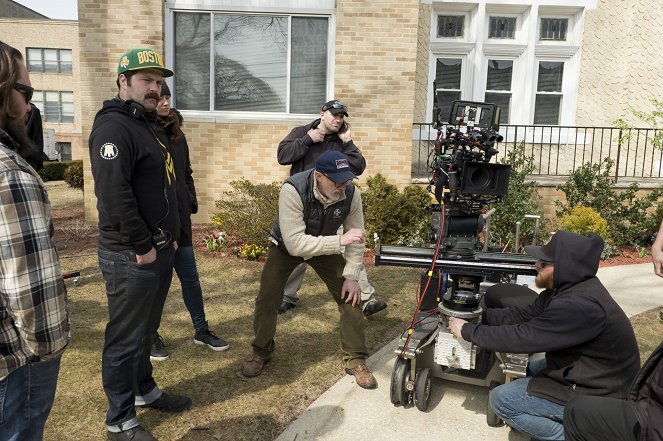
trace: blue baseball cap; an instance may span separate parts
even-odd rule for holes
[[[322,154],[317,160],[315,169],[319,172],[323,173],[336,183],[340,184],[356,178],[355,174],[350,169],[348,158],[340,152],[335,150],[331,150]]]

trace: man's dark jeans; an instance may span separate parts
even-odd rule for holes
[[[172,280],[174,250],[170,247],[157,253],[156,261],[147,265],[137,265],[135,252],[131,250],[114,251],[98,248],[99,264],[105,281],[108,301],[109,320],[106,326],[104,347],[102,357],[102,381],[109,403],[109,408],[106,419],[109,429],[125,430],[138,425],[134,404],[137,397],[148,403],[158,398],[161,394],[152,375],[152,366],[150,360],[151,335],[158,329],[165,301]]]

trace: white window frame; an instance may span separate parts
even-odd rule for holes
[[[451,58],[464,55],[461,100],[481,101],[485,99],[488,59],[513,59],[512,100],[509,124],[529,125],[533,123],[539,61],[561,61],[565,63],[563,80],[560,125],[574,125],[576,120],[576,108],[579,85],[580,53],[583,26],[584,10],[596,7],[596,0],[561,0],[557,6],[542,6],[538,1],[518,4],[489,4],[483,0],[476,3],[450,3],[433,1],[432,5],[429,60],[429,79],[426,116],[431,118],[433,105],[433,90],[432,83],[435,76],[436,58]],[[437,14],[450,15],[460,12],[466,13],[465,37],[462,42],[436,37]],[[567,41],[539,41],[540,17],[547,18],[568,18]],[[516,40],[488,38],[489,16],[516,16]],[[514,82],[516,78],[523,79],[518,83]]]
[[[174,18],[176,12],[211,13],[283,15],[288,16],[315,16],[328,19],[327,62],[326,94],[328,99],[334,98],[334,71],[336,27],[336,19],[335,0],[253,0],[249,2],[239,2],[235,0],[165,0],[165,53],[166,65],[170,66],[173,62],[175,50],[174,45]],[[244,123],[263,123],[267,121],[295,121],[316,116],[318,114],[297,114],[281,112],[260,112],[238,111],[208,110],[186,110],[182,112],[190,120],[205,122]],[[169,78],[165,80],[174,92],[173,102],[176,107],[176,92],[174,88],[173,79]],[[212,90],[213,75],[210,75],[210,95]],[[210,73],[214,67],[210,64]],[[288,53],[288,66],[290,61]],[[210,47],[213,48],[213,40]]]

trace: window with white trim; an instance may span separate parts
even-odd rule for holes
[[[590,0],[560,0],[553,6],[524,3],[500,4],[479,0],[476,4],[433,2],[433,13],[431,18],[429,78],[436,80],[434,89],[430,80],[427,115],[432,115],[433,97],[444,93],[446,102],[457,96],[464,100],[493,102],[501,107],[500,124],[574,125],[580,74],[580,49],[582,40],[584,8],[593,7]],[[444,82],[455,77],[449,73],[453,66],[461,73],[461,79],[452,85]],[[459,65],[451,66],[448,60],[458,60]],[[453,25],[452,17],[457,17],[459,25]],[[453,29],[463,29],[455,34]]]
[[[74,123],[74,96],[73,92],[65,91],[43,91],[35,90],[33,95],[32,102],[39,109],[44,122],[61,123]]]
[[[447,119],[451,112],[452,101],[461,99],[462,58],[438,58],[436,62],[435,85],[435,91],[441,118]]]
[[[488,61],[486,85],[486,89],[484,101],[496,104],[501,108],[499,124],[508,124],[511,104],[511,94],[513,70],[513,60],[505,60],[489,59]]]
[[[31,48],[27,48],[26,53],[26,62],[28,71],[33,72],[55,73],[72,74],[72,49]]]
[[[174,35],[174,58],[176,106],[182,110],[289,113],[300,114],[318,113],[321,105],[326,101],[327,92],[329,49],[329,16],[175,11],[173,27]]]
[[[560,124],[560,116],[562,100],[562,84],[564,72],[564,63],[555,61],[539,61],[537,81],[537,88],[534,117],[534,124],[549,125],[555,125]]]

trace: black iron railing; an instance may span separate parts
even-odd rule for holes
[[[534,157],[535,174],[549,176],[567,176],[585,163],[598,164],[608,157],[614,161],[612,172],[616,181],[622,178],[631,178],[641,180],[658,179],[663,178],[663,150],[655,147],[653,140],[663,129],[633,128],[627,129],[612,127],[550,126],[517,125],[501,125],[499,132],[505,139],[496,145],[499,152],[495,159],[499,162],[512,149],[519,143],[524,142],[526,154]],[[437,134],[431,123],[415,123],[413,127],[412,178],[427,178],[429,172],[427,162]]]

